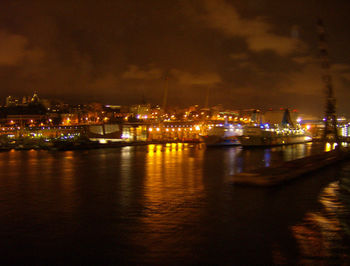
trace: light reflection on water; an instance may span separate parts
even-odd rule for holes
[[[322,190],[319,196],[319,202],[323,205],[319,211],[306,213],[302,222],[292,227],[292,230],[297,241],[301,252],[301,257],[300,262],[305,265],[323,264],[342,265],[347,265],[350,261],[349,245],[350,233],[350,166],[348,165],[342,169],[340,181],[336,181],[329,184]]]
[[[239,147],[206,149],[204,145],[182,144],[167,144],[102,150],[57,152],[37,151],[13,151],[0,154],[0,251],[0,263],[6,258],[14,263],[21,259],[51,262],[68,262],[75,256],[75,262],[94,262],[150,264],[247,263],[262,263],[266,264],[332,262],[346,261],[350,252],[349,235],[350,208],[349,191],[350,165],[331,171],[322,171],[282,188],[264,189],[232,186],[231,175],[260,167],[275,165],[283,161],[295,159],[321,151],[325,147],[315,147],[310,144],[258,149],[243,149]]]
[[[146,155],[144,185],[143,189],[144,205],[144,209],[140,223],[140,230],[143,234],[134,234],[135,239],[143,239],[147,246],[148,252],[156,257],[164,259],[164,254],[168,254],[167,257],[175,259],[182,254],[191,254],[191,248],[189,244],[193,241],[189,235],[185,236],[184,226],[192,226],[199,222],[198,204],[203,196],[203,187],[201,167],[205,150],[200,148],[200,146],[189,148],[189,144],[170,144],[166,145],[149,145]],[[183,243],[180,250],[178,245],[184,237],[187,237],[187,243]],[[173,251],[169,255],[169,250]]]

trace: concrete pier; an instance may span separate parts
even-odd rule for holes
[[[295,179],[300,178],[311,172],[318,170],[322,168],[330,165],[350,158],[350,149],[345,150],[343,149],[341,150],[335,150],[299,159],[286,162],[278,166],[272,167],[266,167],[257,169],[253,171],[248,172],[244,172],[239,174],[234,175],[232,180],[234,184],[240,185],[257,186],[264,186],[264,187],[280,185]]]

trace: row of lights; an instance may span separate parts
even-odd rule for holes
[[[193,131],[193,130],[192,126],[191,128],[183,128],[183,129],[179,127],[179,128],[176,129],[179,131],[183,130],[185,131],[190,130],[188,131]],[[149,132],[151,132],[155,129],[158,133],[160,130],[160,128],[159,127],[155,128],[151,128],[153,127],[149,128]],[[167,132],[171,131],[170,130],[174,132],[175,130],[175,128],[167,128],[169,127],[165,128],[165,131]],[[198,126],[196,126],[194,127],[196,131],[200,131],[200,127]]]

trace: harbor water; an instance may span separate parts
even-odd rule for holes
[[[275,148],[245,149],[241,147],[207,148],[201,144],[176,144],[137,146],[108,149],[69,151],[12,151],[0,153],[0,264],[135,264],[142,265],[215,264],[258,264],[345,265],[350,264],[350,161],[332,165],[280,187],[264,188],[237,186],[232,183],[232,175],[257,168],[274,165],[320,152],[324,148],[308,143]]]

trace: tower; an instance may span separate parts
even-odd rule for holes
[[[325,115],[324,120],[325,126],[323,136],[323,140],[327,142],[333,142],[340,143],[337,129],[336,106],[336,100],[334,96],[331,73],[330,72],[330,65],[329,60],[327,43],[326,34],[325,28],[322,20],[320,18],[317,23],[318,29],[319,43],[320,55],[322,71],[322,78],[324,85],[324,90],[326,98],[325,105]]]

